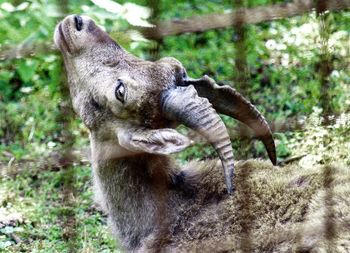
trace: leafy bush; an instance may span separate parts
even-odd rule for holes
[[[350,113],[343,113],[338,116],[332,116],[325,119],[322,115],[322,109],[314,107],[313,113],[306,119],[305,128],[302,132],[295,132],[293,138],[289,141],[288,145],[293,155],[299,156],[302,155],[306,155],[300,161],[300,165],[304,167],[311,167],[317,164],[326,164],[335,162],[338,163],[344,163],[350,166],[350,141],[349,137],[350,127]],[[331,124],[325,122],[325,120],[330,121]]]

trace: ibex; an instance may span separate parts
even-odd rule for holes
[[[73,108],[90,131],[94,188],[97,201],[108,215],[109,224],[116,238],[128,252],[227,252],[238,251],[253,252],[305,252],[331,249],[335,252],[350,250],[350,229],[349,198],[344,195],[350,191],[349,174],[339,168],[323,167],[306,170],[292,165],[281,168],[273,166],[268,161],[256,160],[237,162],[234,176],[233,152],[227,130],[217,112],[233,117],[252,128],[256,136],[264,143],[271,161],[276,165],[276,155],[274,142],[268,123],[255,107],[236,91],[228,86],[220,86],[207,76],[197,79],[189,78],[183,65],[175,58],[163,58],[154,62],[144,61],[125,51],[88,17],[72,15],[65,18],[56,28],[54,38],[55,43],[62,53],[68,78]],[[213,145],[221,161],[191,162],[181,168],[168,155],[183,150],[191,144],[190,139],[173,129],[181,123],[201,134]],[[340,179],[342,188],[336,188]],[[339,179],[332,175],[342,175]]]

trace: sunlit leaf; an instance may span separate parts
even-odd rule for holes
[[[154,26],[145,19],[149,18],[151,15],[151,11],[149,8],[132,3],[126,3],[123,5],[121,5],[113,1],[109,0],[105,0],[99,1],[95,0],[91,0],[93,3],[99,7],[104,9],[111,13],[117,14],[117,18],[118,17],[124,18],[129,24],[136,26],[147,27],[152,27]]]
[[[91,0],[94,4],[110,12],[118,14],[122,11],[122,5],[119,4],[113,1],[109,0]]]
[[[29,4],[28,2],[24,2],[22,3],[15,8],[17,12],[18,11],[22,11],[26,9],[28,9],[26,8],[30,5]]]
[[[3,3],[2,3],[0,7],[4,10],[8,12],[12,12],[15,11],[15,8],[11,3],[5,2]]]
[[[127,34],[132,41],[148,42],[149,42],[149,40],[144,38],[144,37],[139,31],[135,30],[129,30],[127,33]]]
[[[48,17],[62,17],[63,14],[60,9],[59,6],[58,6],[54,4],[49,4],[45,5],[45,12]]]
[[[150,24],[146,19],[150,17],[151,13],[151,11],[149,8],[141,6],[131,3],[127,3],[123,5],[124,9],[123,16],[129,23],[135,26],[149,27],[153,27],[155,25]]]

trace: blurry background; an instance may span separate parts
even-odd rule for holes
[[[279,160],[283,162],[294,160],[304,167],[336,162],[349,166],[350,162],[350,1],[345,0],[313,1],[244,0],[238,1],[219,0],[203,1],[144,0],[126,1],[97,0],[59,1],[50,0],[14,1],[0,1],[0,252],[116,252],[118,246],[113,241],[108,231],[103,214],[92,204],[91,173],[88,160],[88,131],[72,112],[66,82],[63,64],[60,55],[53,45],[53,32],[56,24],[68,14],[83,14],[92,17],[116,40],[131,53],[144,59],[152,60],[165,56],[172,56],[180,60],[187,69],[189,76],[196,78],[206,74],[223,84],[231,85],[253,102],[269,121],[274,132]],[[232,139],[236,160],[257,157],[267,158],[262,143],[253,138],[251,132],[228,117],[224,117]],[[198,140],[197,144],[176,156],[180,162],[215,157],[213,149],[192,133],[183,127],[178,130]]]

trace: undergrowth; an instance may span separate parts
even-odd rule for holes
[[[23,170],[11,169],[4,165],[0,168],[3,174],[0,180],[0,222],[0,252],[16,253],[21,252],[40,252],[44,253],[55,252],[118,252],[114,241],[107,226],[105,216],[92,204],[91,175],[90,167],[82,165],[64,168],[38,168],[33,164],[21,164]],[[6,171],[9,175],[3,176]]]

